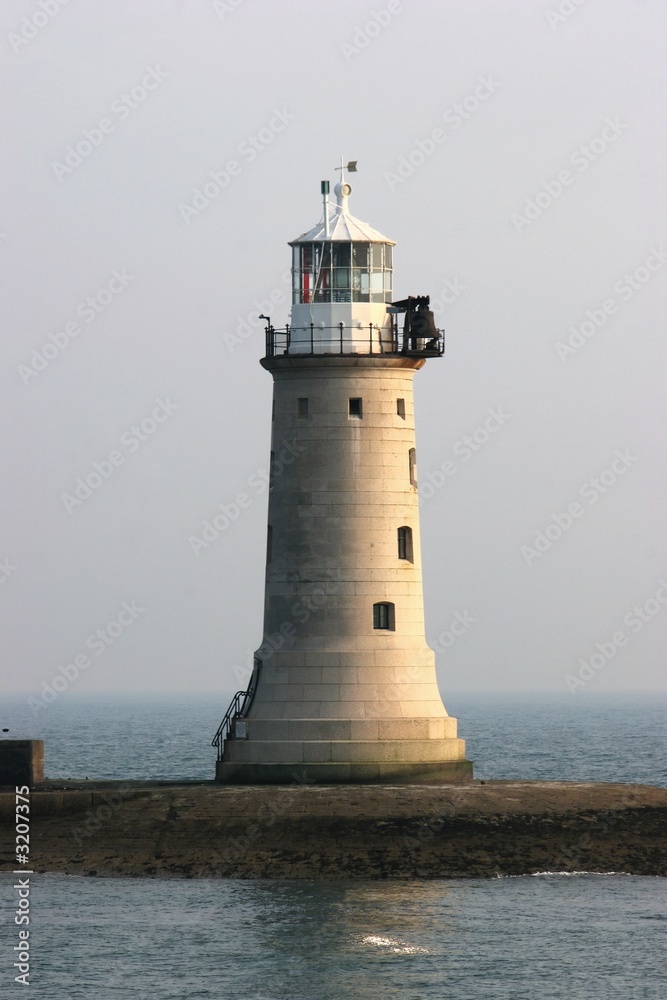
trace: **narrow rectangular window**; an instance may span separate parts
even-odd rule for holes
[[[402,398],[397,398],[397,413],[400,418],[405,419],[405,400]]]
[[[389,630],[395,630],[395,607],[393,603],[385,602],[381,602],[373,605],[373,625],[374,629]]]
[[[349,398],[349,415],[352,417],[362,418],[363,414],[362,409],[362,398]]]
[[[309,401],[307,397],[303,398],[298,398],[297,402],[298,406],[298,416],[301,418],[307,418],[309,410]]]
[[[409,451],[409,472],[410,482],[412,486],[417,487],[417,479],[416,456],[416,450],[412,447]]]
[[[267,557],[266,559],[267,565],[271,563],[272,557],[272,526],[269,524],[267,532]]]
[[[413,562],[412,529],[408,526],[403,526],[398,528],[398,558],[406,561]]]
[[[269,491],[273,490],[274,479],[275,453],[276,452],[272,451],[270,453],[269,483]]]

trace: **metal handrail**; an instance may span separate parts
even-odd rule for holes
[[[236,719],[244,717],[250,708],[256,692],[261,665],[261,661],[257,660],[247,690],[236,692],[210,744],[218,749],[217,759],[222,761],[224,750],[224,744]]]
[[[210,744],[218,749],[218,759],[221,759],[222,753],[222,748],[231,728],[232,722],[239,716],[241,706],[247,695],[248,691],[239,691],[234,696]]]
[[[312,322],[304,326],[276,328],[270,324],[266,326],[266,357],[341,355],[349,354],[366,356],[375,355],[437,357],[445,354],[444,330],[436,330],[436,336],[425,342],[422,348],[409,349],[401,345],[398,325],[394,322],[391,328],[381,327],[371,323],[367,326],[345,326],[342,322],[335,326],[323,327]],[[295,336],[296,332],[302,335],[298,340]],[[328,331],[330,336],[324,337]]]

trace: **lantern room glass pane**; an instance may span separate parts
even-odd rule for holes
[[[383,271],[373,271],[370,276],[371,282],[371,300],[374,302],[384,302],[384,288]]]
[[[370,302],[369,289],[369,285],[370,275],[368,271],[355,268],[353,271],[353,301],[358,302]]]
[[[333,287],[341,289],[344,288],[350,288],[350,272],[349,268],[344,268],[341,267],[333,269]]]
[[[301,265],[302,269],[311,269],[313,266],[313,244],[309,243],[301,244]]]
[[[367,268],[369,264],[369,244],[363,243],[355,243],[353,246],[353,263],[356,268]]]
[[[330,288],[330,277],[331,273],[329,269],[320,268],[316,273],[316,290],[319,291]]]
[[[322,303],[330,301],[330,288],[331,272],[329,268],[321,267],[316,274],[316,287],[314,293],[314,301]]]
[[[373,268],[381,269],[383,265],[383,244],[372,244],[371,248],[372,262]]]
[[[351,244],[335,242],[332,244],[333,252],[333,264],[334,268],[348,268],[350,264],[351,248]]]
[[[309,271],[303,271],[301,274],[301,302],[308,303],[312,301],[313,279],[313,274]]]
[[[355,268],[353,271],[353,283],[352,287],[355,292],[359,292],[363,294],[368,294],[369,290],[369,285],[370,275],[368,271]]]

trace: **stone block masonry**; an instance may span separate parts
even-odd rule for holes
[[[270,551],[267,556],[264,639],[256,658],[261,661],[257,691],[247,716],[244,739],[231,734],[217,769],[217,780],[238,783],[281,783],[292,780],[336,782],[384,781],[421,783],[471,780],[473,767],[465,758],[465,746],[442,702],[436,678],[434,654],[425,639],[412,377],[425,360],[401,356],[307,357],[267,357],[262,363],[274,378],[272,445],[275,454],[281,441],[299,442],[290,466],[272,477],[269,492]],[[389,609],[387,623],[375,621],[378,603]]]

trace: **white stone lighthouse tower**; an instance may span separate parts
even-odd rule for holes
[[[334,207],[328,204],[329,183],[323,181],[324,221],[292,242],[293,303],[288,327],[276,329],[267,316],[266,355],[261,362],[274,379],[271,478],[269,497],[264,632],[248,691],[237,693],[213,741],[218,747],[217,780],[230,783],[351,782],[432,783],[469,780],[473,774],[455,720],[445,711],[436,680],[434,654],[425,641],[412,379],[428,358],[441,357],[444,344],[424,296],[392,303],[394,242],[348,213],[350,189],[342,170]]]

